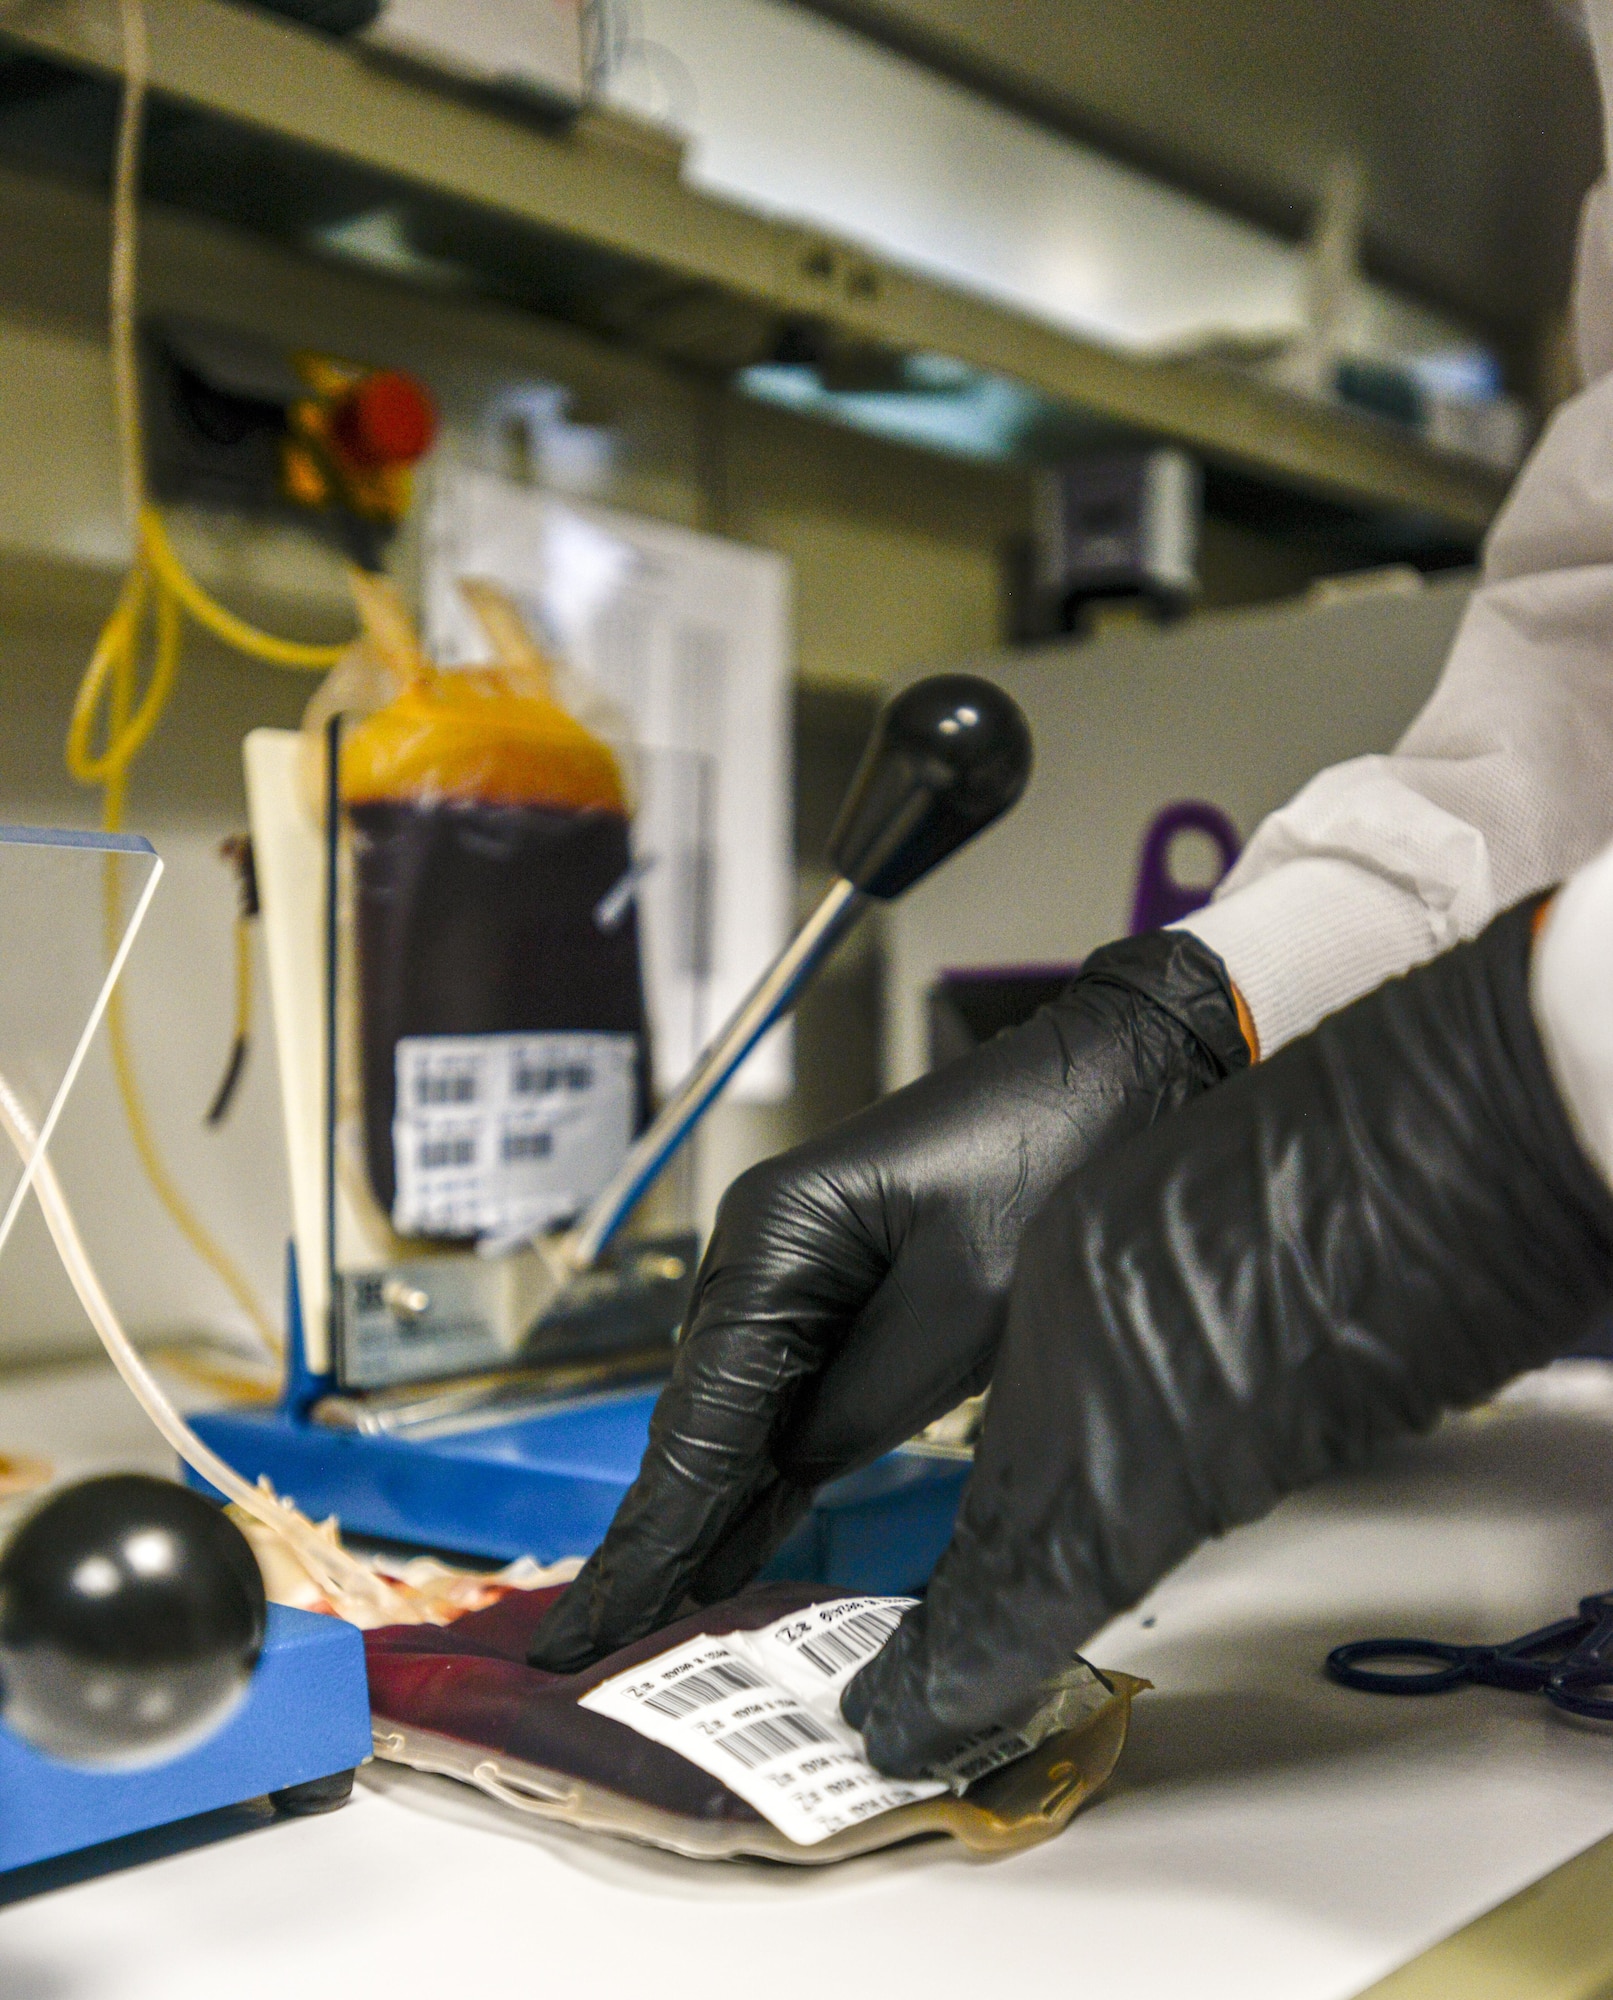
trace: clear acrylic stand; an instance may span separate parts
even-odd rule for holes
[[[137,836],[0,825],[0,1127],[5,1128],[0,1157],[0,1252],[8,1239],[151,902],[164,866],[148,842]]]

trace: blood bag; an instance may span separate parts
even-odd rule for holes
[[[372,1196],[401,1236],[459,1240],[512,1237],[568,1223],[613,1173],[648,1111],[647,1033],[633,867],[630,797],[620,752],[561,703],[540,654],[488,667],[439,669],[421,657],[408,634],[409,657],[388,660],[397,692],[341,728],[340,797],[351,840],[364,1163]]]
[[[746,1663],[729,1663],[722,1635],[807,1630],[791,1613],[856,1613],[871,1602],[822,1585],[762,1584],[677,1622],[576,1675],[558,1676],[526,1665],[527,1651],[559,1588],[511,1589],[492,1605],[443,1625],[397,1626],[366,1631],[365,1645],[377,1757],[473,1785],[513,1812],[659,1846],[698,1860],[753,1856],[809,1865],[828,1863],[918,1837],[946,1834],[977,1854],[1011,1853],[1052,1837],[1108,1782],[1125,1744],[1132,1698],[1149,1683],[1121,1673],[1103,1674],[1096,1698],[1074,1704],[1067,1721],[1015,1758],[964,1784],[878,1785],[874,1772],[820,1727],[809,1729]],[[707,1750],[676,1749],[596,1706],[597,1697],[624,1677],[648,1708],[689,1721],[689,1747],[706,1735]],[[854,1791],[857,1775],[869,1781],[852,1813],[800,1824]],[[791,1785],[794,1811],[767,1796],[777,1778]],[[677,1660],[692,1644],[708,1659],[704,1673]],[[743,1725],[724,1726],[732,1696],[748,1709]],[[891,1624],[863,1617],[883,1637]],[[677,1678],[663,1688],[658,1666]]]

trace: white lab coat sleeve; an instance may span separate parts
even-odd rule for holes
[[[1182,923],[1221,957],[1250,1010],[1265,1055],[1362,993],[1478,931],[1499,909],[1570,874],[1613,840],[1613,205],[1605,180],[1588,197],[1582,222],[1575,294],[1576,343],[1586,386],[1552,418],[1489,534],[1481,576],[1434,694],[1391,754],[1356,759],[1324,772],[1262,823],[1210,906]],[[1587,10],[1605,98],[1613,71],[1613,0],[1595,0]]]

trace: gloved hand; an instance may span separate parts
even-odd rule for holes
[[[688,1596],[707,1603],[731,1595],[764,1561],[827,1478],[874,1458],[983,1386],[990,1375],[1021,1235],[1048,1194],[1078,1163],[1156,1120],[1250,1059],[1222,963],[1190,934],[1161,931],[1098,951],[1063,996],[1028,1023],[868,1108],[825,1136],[743,1174],[726,1193],[698,1278],[671,1382],[656,1405],[644,1464],[603,1543],[535,1636],[532,1664],[570,1672],[664,1624]]]
[[[980,1447],[952,1540],[920,1604],[845,1692],[841,1706],[884,1771],[914,1776],[981,1726],[1029,1719],[1043,1687],[1109,1616],[1132,1604],[1203,1539],[1264,1514],[1286,1493],[1494,1391],[1512,1376],[1577,1343],[1613,1299],[1613,1197],[1578,1145],[1548,1071],[1528,1002],[1531,908],[1520,905],[1474,940],[1366,997],[1225,1088],[1074,1175],[1044,1204],[1023,1245]]]

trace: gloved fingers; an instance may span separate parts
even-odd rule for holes
[[[767,1452],[788,1372],[771,1346],[750,1341],[743,1330],[725,1329],[682,1344],[672,1379],[656,1404],[643,1462],[602,1543],[536,1633],[528,1661],[551,1671],[574,1671],[644,1635],[674,1616],[706,1558],[756,1494],[774,1478]]]
[[[927,1244],[914,1242],[823,1365],[801,1388],[771,1448],[772,1463],[787,1480],[809,1489],[869,1463],[908,1439],[987,1384],[1006,1312],[1006,1300],[973,1299],[969,1313],[949,1316],[942,1301],[924,1297]]]
[[[864,1158],[849,1127],[816,1145],[757,1164],[739,1177],[724,1194],[697,1278],[688,1316],[689,1336],[743,1324],[764,1342],[775,1327],[789,1340],[809,1336],[815,1327],[832,1334],[846,1324],[878,1286],[890,1264],[886,1199],[875,1158]]]
[[[644,1464],[603,1545],[536,1637],[534,1664],[570,1668],[638,1638],[674,1613],[708,1561],[734,1535],[712,1573],[753,1563],[781,1524],[773,1482],[804,1490],[899,1441],[981,1384],[995,1350],[1020,1234],[1070,1165],[1200,1092],[1247,1059],[1220,962],[1187,935],[1171,933],[1110,948],[1057,1007],[956,1065],[913,1084],[810,1145],[741,1176],[723,1200],[669,1388],[658,1405]]]
[[[960,1379],[942,1341],[928,1337],[932,1330],[918,1323],[897,1274],[891,1274],[824,1368],[803,1380],[787,1413],[763,1440],[768,1404],[752,1430],[753,1453],[726,1464],[720,1481],[728,1493],[749,1493],[743,1505],[732,1509],[696,1572],[687,1576],[687,1594],[699,1603],[721,1601],[753,1578],[809,1510],[816,1490],[829,1481],[875,1460],[981,1387],[990,1364],[980,1362]],[[678,1517],[661,1483],[646,1510],[657,1521]],[[686,1576],[687,1564],[669,1570],[665,1589],[668,1596]]]
[[[856,1674],[841,1693],[841,1714],[862,1735],[867,1755],[876,1768],[890,1776],[919,1779],[944,1760],[963,1735],[938,1720],[924,1698],[925,1666],[927,1655],[925,1606],[921,1603],[912,1608],[880,1651]]]
[[[1159,1490],[1126,1491],[1124,1503],[1143,1516],[1156,1507],[1167,1520],[1196,1521],[1191,1495],[1172,1474],[1172,1414],[1153,1393],[1143,1352],[1126,1338],[1122,1300],[1093,1300],[1071,1283],[1067,1262],[1087,1200],[1090,1175],[1077,1175],[1056,1193],[1026,1239],[971,1477],[948,1545],[920,1604],[842,1694],[842,1713],[860,1730],[877,1769],[912,1778],[947,1760],[965,1740],[994,1725],[1016,1726],[1030,1719],[1085,1640],[1109,1615],[1114,1582],[1105,1520],[1117,1502],[1105,1479],[1117,1430],[1155,1441],[1146,1458]],[[1174,1553],[1186,1555],[1198,1532],[1189,1525]]]
[[[1113,1498],[1104,1483],[1105,1435],[1119,1424],[1162,1441],[1149,1462],[1160,1474],[1165,1508],[1180,1510],[1184,1498],[1168,1481],[1170,1417],[1152,1397],[1140,1355],[1067,1280],[1068,1245],[1077,1234],[1089,1176],[1079,1174],[1058,1191],[1026,1239],[971,1476],[947,1547],[919,1605],[845,1691],[841,1711],[863,1732],[870,1759],[889,1775],[920,1776],[985,1728],[1026,1723],[1087,1637],[1109,1614],[1103,1523]],[[1127,1494],[1127,1500],[1146,1509],[1156,1496]]]
[[[1007,1592],[999,1607],[981,1613],[980,1577],[955,1543],[944,1560],[949,1575],[934,1578],[923,1602],[910,1609],[893,1636],[842,1692],[841,1714],[862,1733],[871,1762],[890,1776],[922,1778],[951,1761],[962,1746],[994,1727],[1025,1729],[1053,1695],[1079,1652],[1072,1634],[1081,1621],[1080,1604],[1063,1599],[1047,1582]]]
[[[774,1473],[728,1525],[689,1588],[696,1602],[715,1602],[735,1593],[755,1576],[808,1511],[816,1492],[827,1482],[869,1464],[984,1387],[990,1375],[990,1351],[982,1356],[969,1348],[973,1366],[960,1376],[958,1358],[917,1319],[897,1273],[892,1273],[826,1366],[804,1383],[767,1452]]]
[[[726,1194],[699,1275],[671,1380],[653,1412],[645,1458],[603,1542],[537,1632],[529,1657],[533,1665],[571,1672],[642,1636],[673,1616],[715,1545],[773,1475],[767,1448],[793,1395],[839,1338],[851,1314],[878,1285],[884,1266],[867,1230],[859,1227],[844,1185],[856,1162],[839,1161],[828,1171],[827,1156],[813,1168],[788,1157],[751,1169]]]
[[[687,1595],[707,1602],[733,1592],[762,1565],[804,1512],[816,1487],[896,1446],[982,1384],[1002,1314],[969,1297],[967,1312],[933,1299],[922,1321],[912,1291],[923,1283],[924,1245],[905,1246],[901,1270],[888,1274],[848,1330],[830,1314],[774,1312],[760,1299],[751,1318],[737,1315],[761,1289],[727,1266],[701,1284],[671,1382],[658,1403],[642,1468],[601,1547],[537,1632],[531,1662],[554,1671],[574,1671],[672,1618]],[[708,1576],[727,1579],[724,1589],[709,1588]]]
[[[861,1732],[868,1757],[877,1769],[893,1777],[918,1778],[931,1775],[952,1761],[962,1747],[993,1728],[1025,1729],[1055,1693],[1079,1651],[1073,1643],[1064,1647],[1056,1663],[1045,1660],[1046,1646],[1022,1650],[996,1643],[1003,1635],[979,1632],[980,1645],[959,1644],[957,1634],[939,1635],[929,1598],[909,1611],[889,1641],[844,1689],[840,1708],[845,1719]],[[1044,1607],[1057,1615],[1057,1600],[1044,1600]]]
[[[900,1267],[889,1275],[826,1363],[803,1381],[767,1448],[769,1471],[743,1510],[731,1518],[689,1587],[695,1602],[715,1602],[735,1593],[761,1569],[809,1509],[815,1492],[829,1481],[874,1461],[982,1387],[989,1376],[991,1348],[979,1341],[948,1342],[945,1324],[920,1320]]]
[[[528,1653],[528,1664],[556,1673],[577,1672],[671,1621],[688,1597],[712,1543],[720,1537],[730,1514],[744,1513],[746,1495],[697,1498],[705,1505],[689,1506],[685,1495],[654,1466],[643,1472],[628,1493],[605,1539],[538,1627]]]
[[[551,1673],[568,1674],[581,1671],[600,1657],[594,1634],[594,1597],[597,1584],[598,1551],[588,1560],[539,1625],[526,1659],[528,1664]]]

